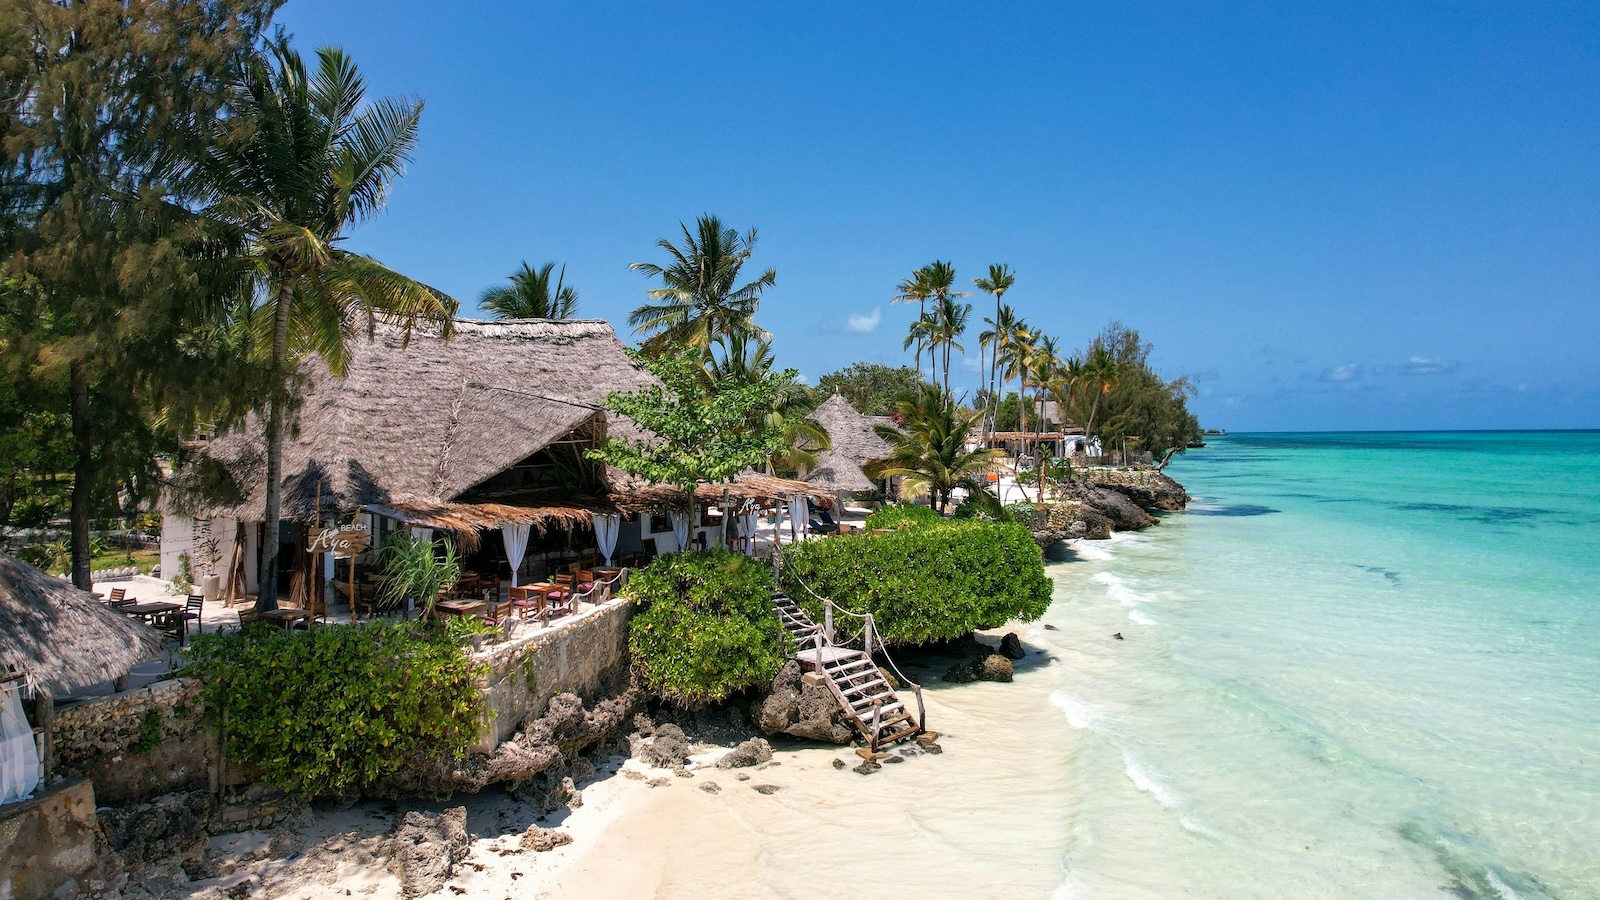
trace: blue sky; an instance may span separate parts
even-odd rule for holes
[[[1600,427],[1600,4],[1236,4],[1007,4],[437,3],[294,0],[278,17],[304,48],[337,43],[353,54],[376,94],[413,93],[427,100],[420,151],[384,215],[356,231],[350,245],[455,295],[467,306],[524,260],[564,262],[585,314],[622,323],[648,285],[627,263],[662,258],[653,243],[705,211],[762,233],[754,265],[779,271],[758,320],[774,334],[779,360],[811,378],[855,360],[910,362],[900,345],[912,312],[886,302],[910,270],[936,258],[953,260],[963,283],[1000,261],[1019,272],[1010,301],[1035,324],[1075,348],[1113,319],[1142,331],[1163,374],[1193,376],[1202,423],[1234,430]]]

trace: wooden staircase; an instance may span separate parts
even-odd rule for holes
[[[813,623],[788,594],[774,592],[773,606],[785,630],[793,641],[793,655],[806,671],[820,673],[851,722],[875,750],[915,736],[922,730],[918,722],[891,688],[870,656],[861,650],[831,645],[824,634],[823,626]]]

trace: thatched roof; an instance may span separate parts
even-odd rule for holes
[[[68,696],[91,686],[123,676],[133,665],[161,654],[164,641],[156,631],[102,604],[93,596],[0,551],[0,667],[11,665],[33,678],[39,687],[54,696]]]
[[[463,494],[577,430],[594,435],[638,436],[631,421],[608,421],[601,402],[610,391],[632,391],[654,379],[627,355],[611,326],[602,320],[457,320],[449,342],[427,328],[413,332],[408,344],[400,329],[380,326],[372,337],[353,338],[344,379],[335,379],[318,357],[309,358],[300,371],[304,381],[297,430],[284,441],[282,515],[286,521],[312,522],[320,485],[323,511],[388,508],[440,527],[483,527],[482,522],[517,519],[509,503],[460,503]],[[211,443],[173,479],[168,496],[168,507],[189,515],[263,520],[266,495],[264,443],[259,419],[253,418]],[[612,508],[601,491],[588,498],[558,497],[518,509],[533,524]]]
[[[802,479],[808,483],[836,492],[862,492],[875,490],[875,484],[862,470],[867,462],[884,458],[891,452],[889,446],[874,430],[875,421],[858,413],[840,393],[834,393],[809,416],[829,433],[831,448],[818,454],[818,463]]]
[[[755,500],[762,503],[769,503],[801,495],[825,504],[831,502],[831,492],[816,485],[753,472],[745,472],[729,483],[702,483],[697,486],[695,496],[698,501],[712,503],[720,501],[725,489],[732,501]],[[682,493],[675,487],[667,485],[641,485],[613,495],[619,507],[626,512],[645,512],[680,506],[683,501]]]

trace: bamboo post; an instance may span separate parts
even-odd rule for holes
[[[41,785],[48,784],[52,776],[54,763],[53,736],[55,717],[54,700],[49,691],[41,687],[35,693],[35,715],[42,734],[41,760],[42,776]]]

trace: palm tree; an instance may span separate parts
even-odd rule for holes
[[[995,319],[984,318],[983,322],[991,327],[980,333],[980,342],[990,348],[990,368],[991,378],[989,390],[993,401],[993,413],[988,424],[991,433],[996,430],[1000,397],[1009,378],[1006,372],[1019,338],[1026,335],[1026,323],[1017,316],[1010,304],[1003,304],[999,308]],[[997,376],[1002,380],[996,385]]]
[[[651,334],[641,348],[655,355],[675,343],[707,350],[718,337],[745,334],[768,340],[771,336],[753,323],[762,291],[775,285],[776,269],[769,268],[754,281],[738,286],[742,266],[750,259],[758,237],[755,227],[741,235],[733,228],[725,228],[716,216],[701,215],[693,232],[682,223],[683,243],[681,247],[664,238],[656,243],[672,257],[668,267],[642,262],[630,264],[630,269],[661,279],[664,286],[646,291],[653,302],[637,307],[628,318],[636,334]]]
[[[927,335],[918,333],[919,327],[924,327],[924,321],[927,317],[926,302],[932,292],[927,275],[927,266],[913,271],[911,277],[901,281],[897,287],[895,296],[891,299],[890,303],[906,303],[917,302],[919,306],[918,318],[913,323],[903,348],[909,348],[913,343],[917,345],[916,365],[919,378],[921,377],[921,367],[922,349]]]
[[[230,121],[219,124],[191,177],[213,213],[241,232],[245,246],[237,258],[255,277],[255,290],[239,318],[257,331],[255,347],[268,343],[272,390],[266,402],[266,494],[263,555],[258,608],[275,608],[283,436],[291,403],[291,375],[306,355],[315,352],[336,376],[344,374],[348,340],[358,327],[382,320],[409,329],[424,321],[436,324],[447,339],[458,303],[448,296],[341,246],[350,227],[377,214],[416,146],[422,102],[389,97],[365,104],[365,85],[353,62],[338,48],[320,48],[314,76],[299,56],[281,36],[244,66],[230,98]]]
[[[810,391],[796,377],[780,387],[764,416],[767,423],[780,426],[783,434],[782,450],[768,460],[769,475],[776,466],[797,472],[811,468],[817,463],[816,452],[831,449],[831,441],[826,430],[808,417],[812,407]],[[713,384],[730,382],[758,383],[773,373],[775,361],[769,342],[752,337],[736,335],[720,338],[706,364],[707,379]]]
[[[1112,390],[1120,380],[1119,363],[1111,352],[1097,343],[1091,350],[1083,365],[1083,377],[1088,381],[1093,397],[1093,403],[1085,430],[1086,439],[1092,439],[1094,422],[1101,397]]]
[[[1044,404],[1046,391],[1058,375],[1060,363],[1057,342],[1053,337],[1040,335],[1028,352],[1025,367],[1026,379],[1035,389],[1032,405],[1038,413],[1035,418],[1033,447],[1036,455],[1036,471],[1038,475],[1039,501],[1043,503],[1045,496],[1046,456],[1040,450],[1040,439],[1045,423]]]
[[[1002,297],[1014,284],[1015,274],[1008,264],[990,264],[987,276],[974,279],[974,283],[981,291],[994,295],[996,306],[995,319],[985,321],[997,325],[997,332],[1003,319]],[[998,414],[998,399],[995,395],[996,385],[997,360],[990,358],[988,386],[992,408],[991,414],[985,418],[984,426],[985,436],[994,429],[994,419]],[[980,370],[982,365],[982,359],[980,354]]]
[[[567,319],[573,317],[577,309],[578,296],[575,287],[564,285],[564,265],[556,280],[556,286],[552,292],[550,279],[556,263],[547,263],[536,270],[523,261],[520,270],[509,276],[510,285],[486,289],[479,299],[479,307],[500,319]]]
[[[924,311],[909,327],[907,336],[903,342],[903,349],[910,349],[914,344],[917,348],[917,369],[919,380],[921,377],[921,360],[923,347],[931,342],[938,328],[938,323],[935,317]],[[930,352],[930,379],[936,378],[934,371],[935,367],[932,361]]]
[[[952,349],[965,353],[964,347],[956,341],[965,332],[972,309],[972,304],[958,304],[955,299],[956,295],[947,292],[939,296],[935,306],[932,333],[929,340],[930,353],[942,349],[943,354],[942,367],[945,394],[950,395],[949,381]]]
[[[1020,405],[1022,420],[1019,424],[1022,430],[1026,432],[1029,419],[1025,385],[1027,361],[1036,336],[1024,319],[1017,319],[1012,330],[1002,333],[999,344],[1001,388],[1005,389],[1013,377],[1019,381],[1019,398],[1023,401]]]
[[[983,490],[977,478],[1001,455],[999,451],[985,448],[966,450],[966,443],[970,430],[981,414],[959,409],[952,399],[936,385],[924,384],[917,396],[899,401],[897,410],[902,420],[900,428],[884,425],[875,426],[875,430],[890,446],[889,456],[865,467],[870,478],[900,477],[902,499],[915,499],[931,494],[943,513],[954,489],[965,488],[970,492]]]

